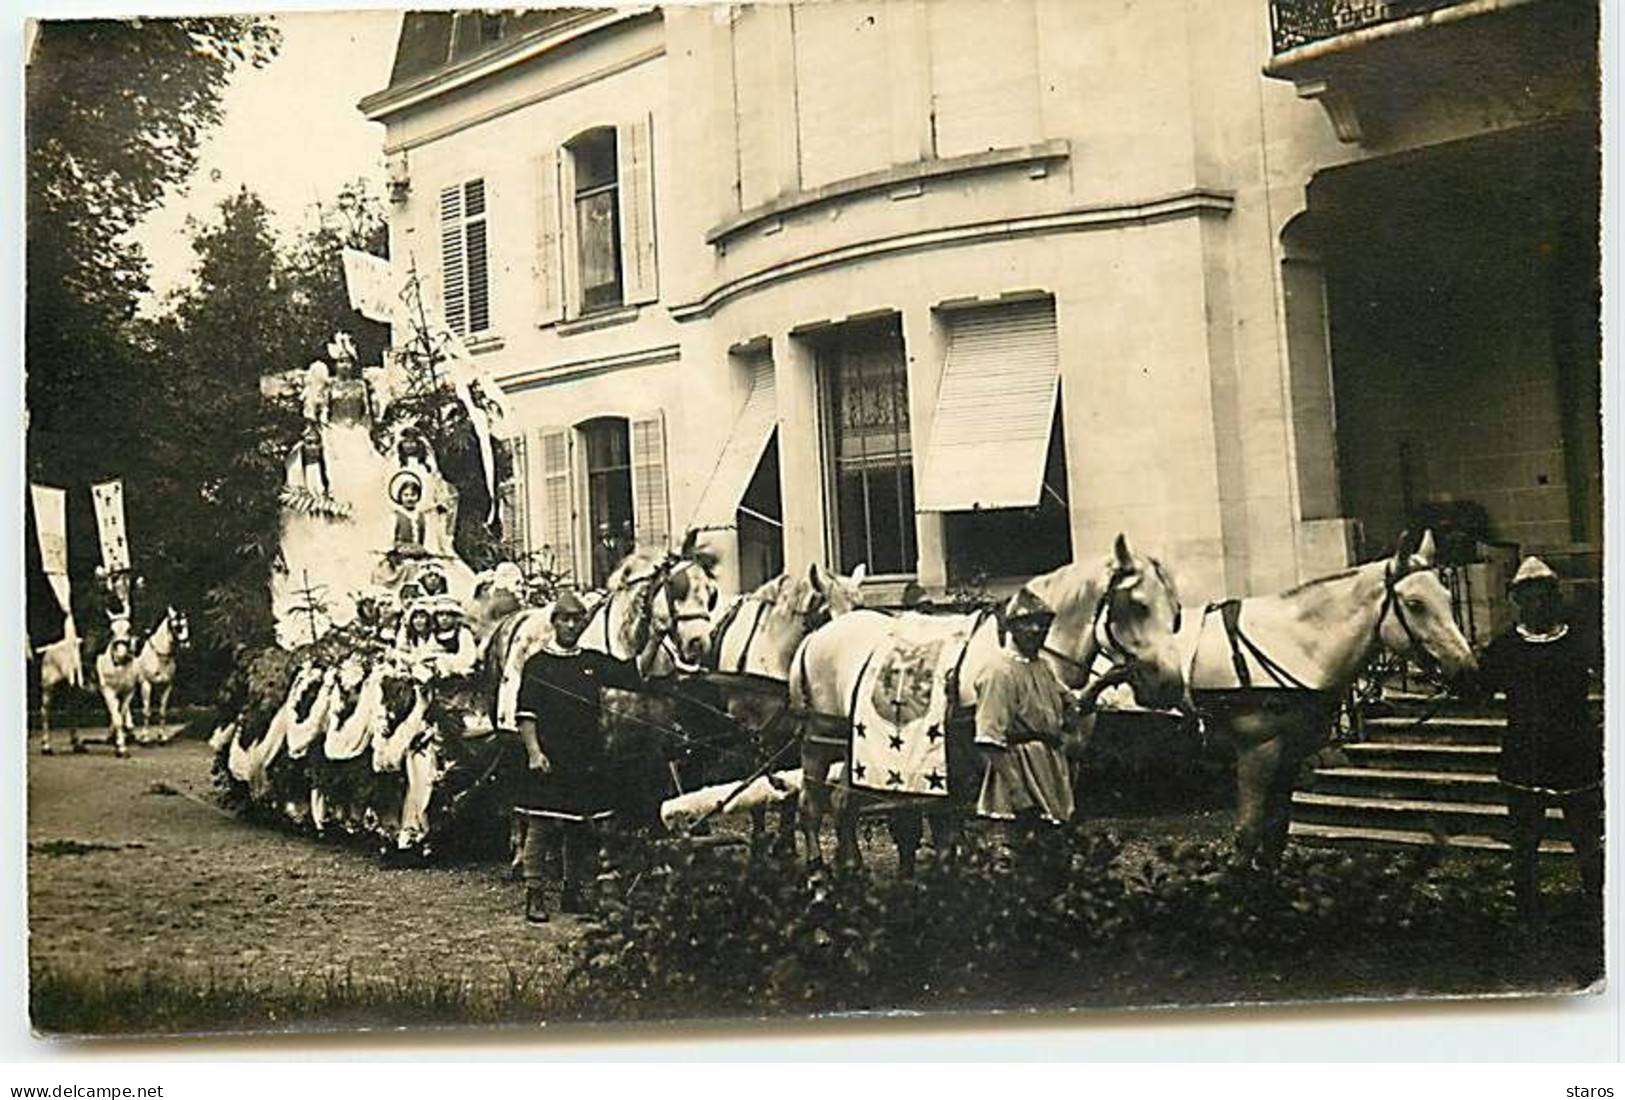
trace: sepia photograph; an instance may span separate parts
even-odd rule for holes
[[[45,16],[25,26],[23,408],[28,1026],[38,1040],[631,1024],[909,1014],[948,1019],[1181,1007],[1599,997],[1605,975],[1601,6],[1594,0],[799,0],[781,3]]]

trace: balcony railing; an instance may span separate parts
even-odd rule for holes
[[[1270,0],[1273,51],[1278,54],[1303,45],[1426,12],[1453,6],[1463,0]]]

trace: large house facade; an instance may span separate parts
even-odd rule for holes
[[[880,603],[913,580],[934,592],[987,577],[1003,583],[1106,550],[1118,530],[1174,564],[1192,598],[1275,590],[1376,552],[1420,515],[1558,558],[1581,580],[1600,572],[1595,8],[1566,0],[1338,3],[1300,0],[1152,0],[1130,5],[1044,0],[843,0],[811,4],[406,14],[390,84],[360,106],[385,126],[392,187],[391,263],[414,271],[513,403],[524,430],[506,500],[515,548],[548,550],[579,579],[598,582],[614,552],[704,528],[738,587],[816,559],[845,572],[865,564]]]

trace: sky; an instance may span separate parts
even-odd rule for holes
[[[355,106],[362,97],[387,85],[400,18],[400,12],[292,12],[274,17],[284,36],[280,53],[265,69],[239,68],[223,95],[224,121],[203,140],[197,169],[183,191],[175,192],[131,234],[144,248],[151,265],[152,309],[162,295],[188,282],[193,257],[185,230],[187,216],[209,221],[218,202],[244,185],[261,196],[274,212],[277,231],[288,239],[314,220],[317,201],[330,202],[342,184],[361,175],[372,178],[380,195],[383,190],[383,125],[366,121]]]

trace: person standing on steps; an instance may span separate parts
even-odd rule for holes
[[[1576,853],[1585,905],[1602,906],[1602,734],[1589,706],[1588,693],[1592,675],[1587,647],[1567,622],[1558,577],[1548,565],[1536,557],[1526,557],[1518,569],[1510,586],[1519,621],[1492,641],[1480,658],[1475,695],[1504,692],[1507,724],[1501,748],[1498,775],[1508,807],[1514,888],[1520,915],[1527,920],[1538,917],[1539,889],[1538,851],[1548,806],[1560,807],[1565,829]]]

